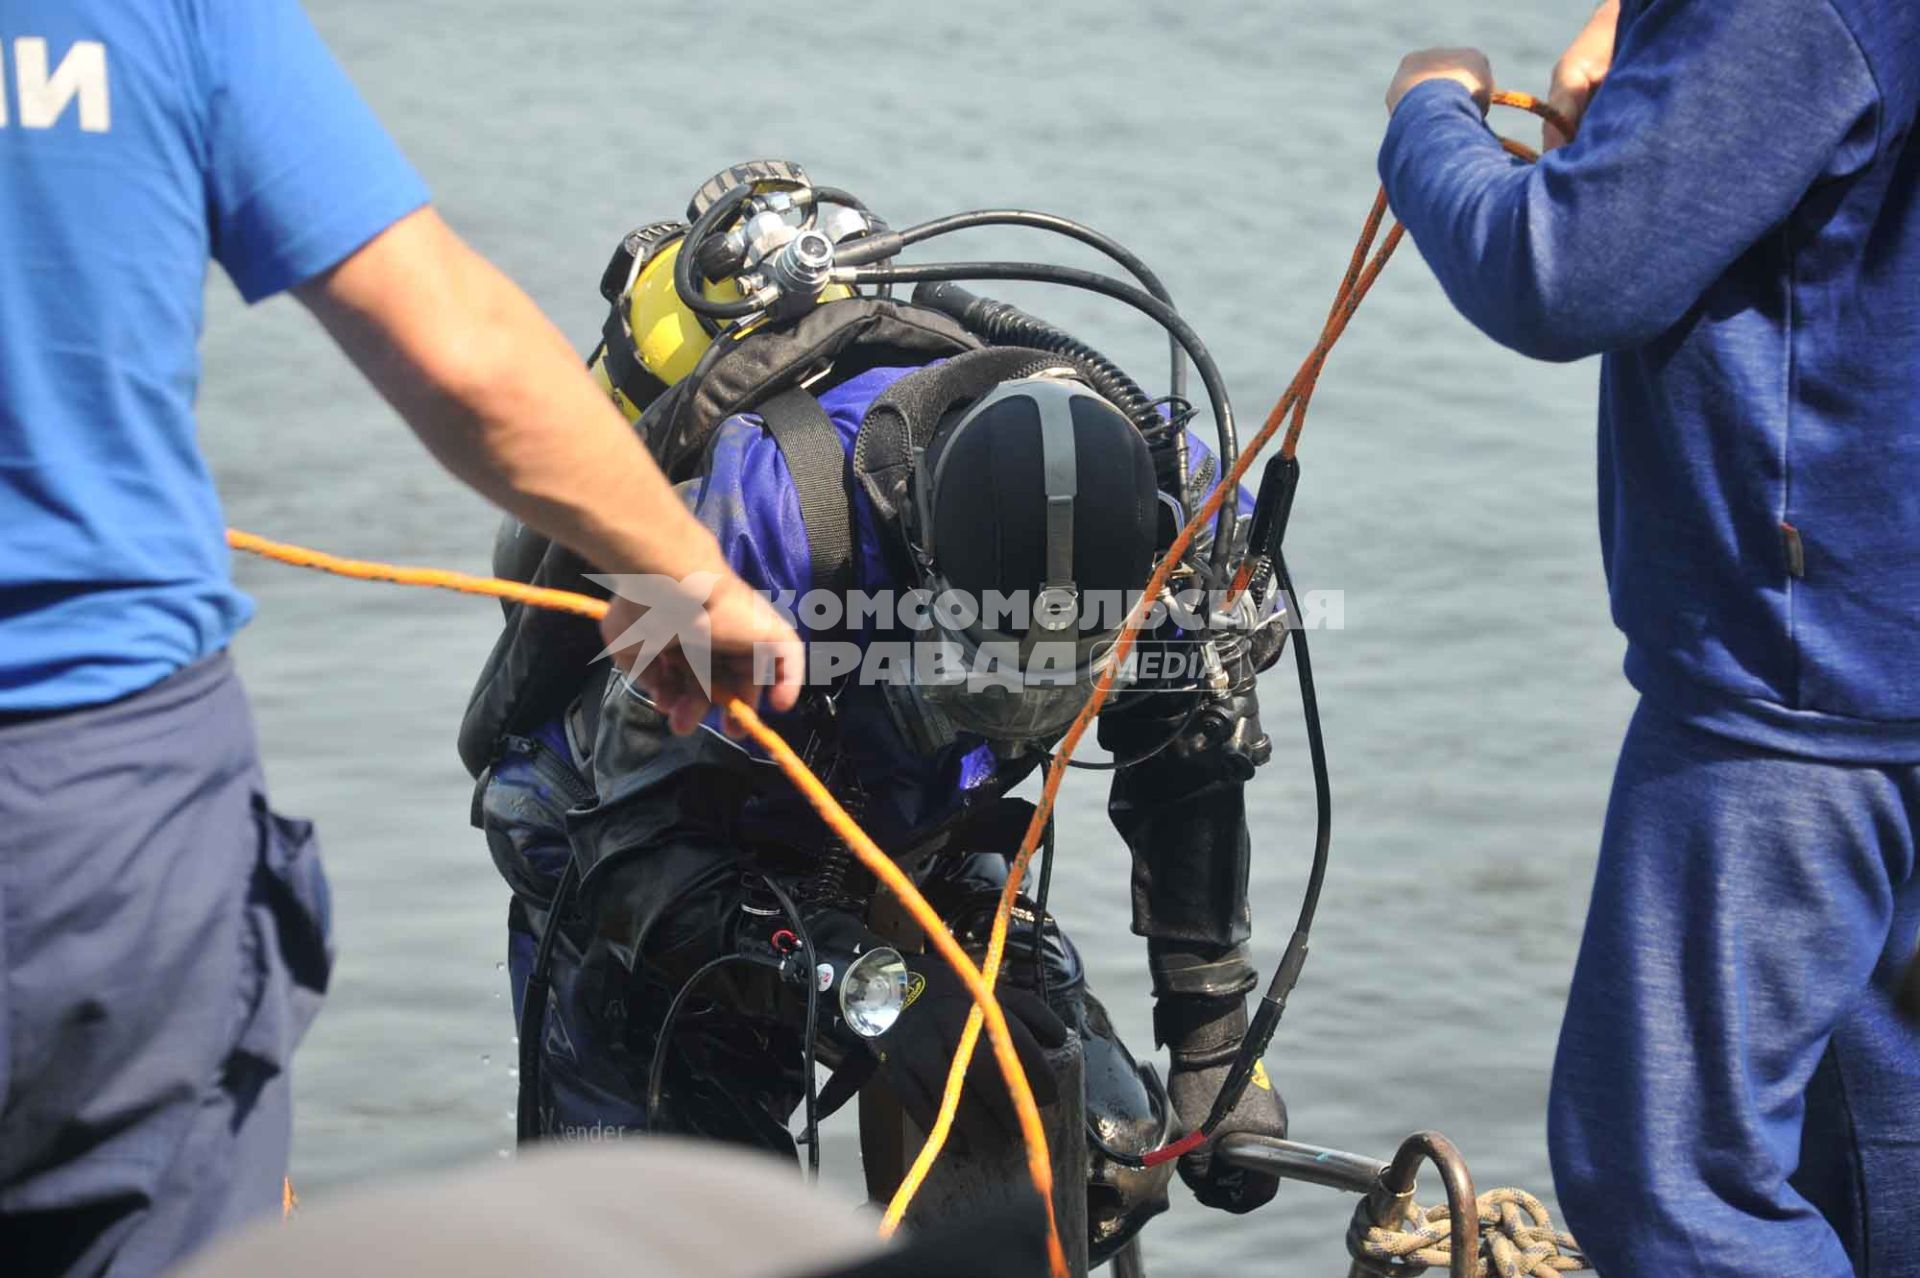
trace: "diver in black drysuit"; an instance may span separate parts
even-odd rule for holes
[[[508,949],[517,1022],[558,884],[570,862],[580,886],[564,909],[545,975],[551,987],[537,1054],[537,1135],[590,1141],[648,1129],[691,1133],[793,1154],[790,1120],[805,1094],[802,1054],[805,994],[759,966],[723,966],[702,976],[663,1046],[659,1027],[674,996],[709,959],[793,930],[793,921],[759,876],[770,875],[809,920],[816,947],[845,951],[878,941],[866,916],[873,885],[783,776],[755,750],[709,726],[683,739],[606,662],[597,663],[563,711],[526,731],[499,734],[484,759],[463,739],[480,779],[474,814],[513,893]],[[933,437],[901,502],[879,502],[853,482],[848,563],[839,583],[868,593],[929,588],[1046,592],[1070,566],[1082,666],[1071,686],[927,696],[871,658],[907,634],[893,611],[884,623],[798,617],[816,657],[836,643],[862,663],[772,722],[886,851],[910,872],[965,946],[981,954],[1008,862],[1033,810],[1006,793],[1034,773],[1089,691],[1088,655],[1110,639],[1120,613],[1089,619],[1086,600],[1140,589],[1180,515],[1132,423],[1075,381],[1072,423],[1064,466],[1034,404],[1059,399],[1040,379],[995,378],[1012,367],[996,349],[925,367],[878,364],[811,388],[842,448],[854,457],[869,419],[947,411],[908,428]],[[1137,1154],[1203,1120],[1246,1028],[1249,839],[1242,791],[1264,754],[1251,676],[1277,655],[1279,635],[1254,627],[1222,678],[1197,688],[1189,672],[1158,692],[1144,675],[1099,718],[1099,740],[1117,758],[1108,811],[1133,855],[1133,930],[1148,939],[1157,1039],[1172,1055],[1166,1093],[1128,1054],[1084,982],[1075,948],[1047,918],[1037,962],[1031,913],[1014,927],[1000,995],[1040,1100],[1053,1092],[1042,1052],[1075,1030],[1110,1094],[1088,1097],[1089,1119],[1108,1118],[1108,1140]],[[685,496],[745,579],[786,602],[822,581],[790,459],[763,415],[742,412],[721,424]],[[820,1033],[822,1059],[836,1067],[830,1092],[879,1068],[911,1117],[928,1127],[970,1003],[959,983],[932,953],[908,959],[924,987],[878,1041]],[[1180,1174],[1204,1204],[1241,1213],[1269,1201],[1278,1183],[1202,1154],[1182,1160]],[[985,1048],[977,1052],[957,1130],[961,1140],[1015,1138],[1007,1096]],[[1262,1070],[1221,1129],[1285,1136],[1285,1106]],[[483,677],[477,707],[501,672],[539,664],[514,648],[511,629]],[[1118,1205],[1125,1235],[1167,1204],[1162,1177],[1143,1201]],[[656,1052],[664,1052],[663,1112],[648,1114],[646,1082]],[[1198,491],[1214,470],[1199,441],[1188,435]],[[508,528],[501,553],[510,564],[516,532]]]

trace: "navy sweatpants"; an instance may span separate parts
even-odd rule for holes
[[[152,689],[110,705],[0,726],[0,1269],[10,1278],[155,1275],[215,1234],[251,1216],[278,1211],[290,1135],[287,1061],[325,986],[329,962],[326,888],[308,826],[274,816],[266,806],[249,709],[237,679],[223,654],[181,672]]]
[[[1608,813],[1597,878],[1556,1062],[1549,1124],[1556,1184],[1570,1227],[1608,1278],[1920,1278],[1920,1032],[1897,1017],[1891,996],[1920,931],[1920,887],[1914,846],[1920,817],[1920,768],[1840,765],[1775,754],[1690,727],[1643,701],[1626,737]]]

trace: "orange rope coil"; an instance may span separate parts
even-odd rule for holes
[[[1389,210],[1384,188],[1376,198],[1321,334],[1261,428],[1168,548],[1128,617],[1090,697],[1060,741],[1036,810],[1010,868],[997,908],[985,962],[976,967],[917,888],[860,827],[778,733],[767,727],[751,706],[734,699],[723,708],[768,754],[875,878],[896,894],[967,988],[974,1005],[950,1069],[936,1123],[885,1212],[882,1234],[894,1232],[946,1143],[963,1094],[967,1072],[984,1028],[1012,1099],[1026,1147],[1029,1178],[1047,1208],[1049,1265],[1054,1278],[1069,1278],[1054,1209],[1051,1162],[1040,1112],[1015,1050],[1005,1016],[994,995],[1018,891],[1056,805],[1066,766],[1111,694],[1116,674],[1136,645],[1141,625],[1199,532],[1214,521],[1224,501],[1237,490],[1262,449],[1287,425],[1280,454],[1294,457],[1318,379],[1333,348],[1405,236],[1398,222],[1379,240]],[[232,549],[353,579],[452,590],[598,619],[607,614],[607,602],[580,594],[452,571],[345,558],[229,528],[226,538]],[[1527,94],[1495,90],[1490,102],[1540,115],[1571,138],[1574,128],[1550,106]],[[1529,147],[1502,139],[1509,152],[1527,161],[1539,158]]]

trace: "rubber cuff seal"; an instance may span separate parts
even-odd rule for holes
[[[1245,947],[1239,944],[1222,950],[1205,951],[1149,945],[1149,966],[1155,998],[1192,997],[1207,999],[1241,998],[1257,986],[1259,975],[1249,959]]]
[[[1183,1068],[1205,1068],[1226,1063],[1234,1057],[1247,1031],[1248,1019],[1243,996],[1220,999],[1173,997],[1159,999],[1154,1006],[1154,1028],[1156,1044],[1168,1047],[1173,1064]]]

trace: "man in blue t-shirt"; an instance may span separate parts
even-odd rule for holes
[[[279,1205],[289,1137],[287,1059],[326,982],[330,953],[325,887],[306,827],[269,811],[244,698],[223,654],[251,607],[231,583],[219,504],[193,434],[204,279],[216,259],[249,302],[293,289],[450,471],[605,571],[715,581],[689,644],[711,640],[715,697],[753,694],[755,644],[773,648],[776,708],[792,706],[801,666],[797,639],[733,573],[563,341],[513,285],[458,240],[430,209],[426,189],[360,100],[293,0],[0,0],[0,1257],[7,1274],[156,1274],[218,1230]],[[683,645],[641,677],[684,729],[708,708]],[[606,625],[613,642],[640,614],[624,599]]]
[[[1608,0],[1557,69],[1553,100],[1578,123],[1536,167],[1513,162],[1481,120],[1493,74],[1476,50],[1434,49],[1408,57],[1388,93],[1392,121],[1379,163],[1392,203],[1456,307],[1493,338],[1525,354],[1558,361],[1603,354],[1600,437],[1601,533],[1615,620],[1628,638],[1626,674],[1642,695],[1620,759],[1553,1081],[1550,1132],[1557,1188],[1572,1225],[1604,1275],[1920,1276],[1920,1237],[1909,1227],[1920,1173],[1920,1033],[1896,1015],[1893,993],[1920,926],[1920,420],[1920,146],[1912,140],[1920,88],[1920,4],[1889,0]]]

